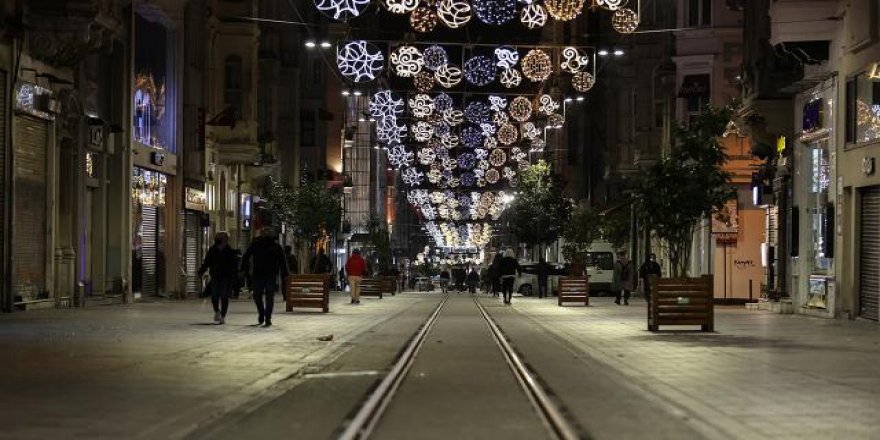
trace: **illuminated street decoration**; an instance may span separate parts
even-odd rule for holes
[[[520,85],[522,79],[521,75],[517,70],[512,68],[508,68],[501,71],[501,83],[504,87],[509,88],[514,88]]]
[[[491,111],[489,105],[481,101],[473,101],[468,103],[464,111],[466,119],[470,122],[475,124],[479,124],[490,121],[491,116]]]
[[[516,49],[508,46],[502,46],[495,49],[494,53],[496,60],[496,66],[505,69],[514,67],[519,61],[519,54]]]
[[[433,9],[426,7],[419,7],[410,14],[410,25],[416,32],[425,33],[432,31],[437,26],[438,17],[436,13]]]
[[[470,3],[466,0],[440,0],[437,10],[437,14],[441,22],[448,27],[454,29],[459,28],[465,25],[471,20],[472,14],[472,9]]]
[[[435,79],[443,88],[451,88],[456,86],[462,81],[462,72],[460,68],[456,66],[447,64],[439,67],[435,73]]]
[[[506,162],[507,158],[506,153],[501,148],[497,148],[492,150],[489,156],[488,160],[489,164],[495,167],[500,167]]]
[[[448,94],[444,93],[440,93],[434,97],[434,105],[436,110],[442,112],[446,111],[452,108],[453,104],[453,100]]]
[[[443,112],[443,117],[444,121],[448,123],[452,126],[456,126],[461,124],[464,120],[464,115],[462,111],[456,109],[453,109]]]
[[[414,139],[418,142],[427,142],[433,135],[434,128],[432,124],[424,121],[418,121],[413,127],[412,132]]]
[[[423,66],[423,54],[414,46],[405,45],[399,47],[392,52],[390,56],[390,60],[396,74],[401,77],[411,77],[420,72]]]
[[[388,160],[394,167],[399,168],[404,166],[408,166],[412,163],[414,154],[402,145],[395,145],[388,149]]]
[[[505,109],[507,105],[507,100],[503,97],[495,95],[491,95],[489,98],[490,107],[492,111],[499,112]]]
[[[388,90],[384,90],[376,93],[371,97],[369,105],[369,110],[372,117],[377,119],[395,116],[399,116],[403,114],[405,104],[402,98],[395,98],[394,94]]]
[[[432,73],[426,71],[422,71],[415,75],[413,79],[413,84],[416,90],[423,93],[430,91],[434,87],[435,81],[434,77]]]
[[[458,163],[458,167],[465,170],[470,170],[475,166],[476,160],[474,153],[464,153],[459,156],[457,161]]]
[[[448,55],[445,49],[438,45],[432,45],[424,49],[423,54],[423,61],[424,67],[432,71],[436,71],[441,67],[448,63]]]
[[[593,75],[587,72],[579,72],[572,76],[571,83],[572,81],[572,88],[579,92],[587,92],[594,86],[595,82]]]
[[[397,14],[405,14],[413,11],[417,8],[419,4],[419,0],[384,0],[384,5],[389,12]]]
[[[516,0],[474,0],[473,5],[477,18],[484,23],[491,25],[501,25],[510,21],[516,16]]]
[[[493,123],[500,126],[509,121],[509,117],[506,112],[502,111],[498,111],[493,114]]]
[[[510,117],[519,122],[524,122],[531,118],[532,110],[532,105],[529,99],[523,96],[519,96],[514,98],[509,107]]]
[[[401,176],[405,184],[412,186],[417,186],[421,184],[424,179],[424,174],[416,168],[407,168],[402,172]]]
[[[462,129],[460,136],[461,141],[465,147],[471,148],[475,148],[481,146],[483,141],[483,135],[481,130],[475,126],[469,125]]]
[[[527,122],[521,125],[521,136],[522,138],[531,140],[536,138],[540,135],[540,131],[533,122]]]
[[[603,7],[608,10],[614,11],[620,8],[624,4],[629,0],[595,0],[597,6]]]
[[[370,0],[315,0],[314,4],[320,12],[339,21],[346,21],[351,18],[359,16],[369,5]]]
[[[464,67],[465,77],[468,82],[476,86],[484,86],[489,84],[494,81],[497,71],[494,63],[490,58],[480,55],[472,57],[465,62]]]
[[[445,148],[449,149],[457,147],[459,144],[460,140],[459,136],[449,133],[451,134],[446,134],[441,136],[441,145]]]
[[[337,65],[340,73],[348,79],[356,83],[363,82],[368,82],[374,80],[384,67],[384,53],[374,45],[363,40],[357,40],[355,41],[347,42],[337,49]]]
[[[526,158],[527,154],[522,151],[519,147],[512,147],[510,153],[510,159],[517,162],[521,161]]]
[[[524,75],[534,82],[544,81],[548,78],[552,72],[552,63],[548,54],[540,49],[531,49],[521,61],[521,67]]]
[[[550,16],[559,21],[568,21],[573,19],[581,13],[584,2],[584,0],[544,0],[544,6]]]
[[[544,7],[536,3],[532,3],[525,6],[521,11],[520,18],[521,23],[530,29],[537,29],[542,27],[546,24],[548,16]]]
[[[421,118],[425,118],[433,114],[434,106],[432,98],[426,94],[418,94],[409,100],[410,112],[414,117]]]
[[[569,46],[564,48],[562,52],[563,61],[560,66],[563,71],[574,74],[581,71],[586,68],[589,62],[589,55],[581,53],[579,49],[574,47]]]
[[[618,32],[622,34],[629,34],[634,32],[637,28],[639,24],[639,16],[637,12],[627,8],[621,8],[616,10],[612,16],[612,27]]]
[[[377,138],[380,142],[388,144],[394,144],[401,143],[406,136],[407,132],[407,128],[406,125],[399,125],[396,120],[396,118],[387,118],[380,120],[376,127],[376,132]]]
[[[489,137],[484,138],[483,146],[487,149],[492,149],[497,147],[498,143],[497,139],[493,136]]]
[[[485,178],[486,180],[489,184],[493,184],[497,183],[500,179],[500,174],[497,169],[494,168],[488,169],[485,174]]]
[[[549,126],[560,127],[564,124],[565,121],[563,116],[557,113],[555,113],[548,116],[547,123]]]
[[[423,165],[429,165],[433,163],[436,158],[436,154],[434,150],[430,148],[423,148],[419,150],[418,156],[419,162]]]
[[[517,128],[513,125],[508,123],[503,125],[498,129],[498,133],[497,138],[499,142],[505,145],[509,145],[517,141],[518,137],[518,132]]]
[[[550,115],[556,111],[560,106],[549,94],[544,94],[539,97],[538,102],[538,113],[545,115]]]

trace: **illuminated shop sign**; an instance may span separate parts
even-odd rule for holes
[[[52,91],[48,89],[35,84],[23,82],[17,86],[15,93],[15,110],[41,118],[50,120],[54,120],[54,116],[51,112],[51,99]]]
[[[201,211],[207,211],[207,201],[206,192],[201,190],[189,187],[186,187],[185,200],[185,205],[186,209],[196,210]]]

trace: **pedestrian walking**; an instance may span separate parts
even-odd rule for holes
[[[615,304],[620,305],[621,298],[621,294],[623,294],[624,305],[629,305],[629,300],[632,290],[634,290],[636,274],[634,263],[628,257],[626,251],[618,252],[618,258],[614,265],[612,283],[612,287],[616,294]]]
[[[488,275],[491,288],[492,295],[496,298],[501,290],[500,279],[501,281],[501,262],[503,257],[500,251],[496,253],[488,269]]]
[[[650,276],[662,276],[661,268],[659,264],[656,260],[656,254],[651,253],[648,260],[643,263],[640,269],[640,275],[642,279],[643,294],[646,301],[650,300]]]
[[[508,249],[505,253],[500,262],[501,266],[501,286],[505,305],[506,304],[511,304],[514,282],[519,270],[519,264],[516,258],[515,258],[512,250]]]
[[[299,274],[299,265],[296,256],[293,254],[291,245],[284,245],[284,251],[285,259],[287,263],[288,271],[291,274]]]
[[[355,248],[345,264],[345,270],[348,275],[348,282],[351,287],[351,304],[360,304],[360,289],[362,277],[367,272],[367,266],[366,262],[362,257],[359,250]]]
[[[328,274],[333,272],[332,264],[330,260],[326,255],[324,249],[319,249],[317,254],[313,257],[310,263],[310,272],[314,274]]]
[[[277,242],[277,237],[272,227],[263,227],[259,238],[254,239],[242,258],[242,270],[246,272],[251,269],[251,285],[253,292],[253,297],[258,313],[258,325],[272,326],[271,318],[274,307],[274,296],[277,289],[279,276],[283,282],[288,274],[288,268],[284,256],[283,248]]]
[[[472,266],[467,274],[466,278],[466,282],[469,294],[475,294],[477,286],[479,282],[480,277],[477,271],[476,267]]]
[[[229,247],[229,234],[223,231],[216,233],[214,243],[209,249],[198,273],[201,278],[207,271],[210,275],[210,280],[206,289],[210,293],[214,314],[214,323],[219,324],[224,324],[228,309],[230,296],[237,280],[238,270],[238,258],[234,250]]]
[[[535,271],[538,283],[538,299],[543,298],[548,295],[548,281],[549,275],[551,271],[551,267],[542,256],[539,261],[535,267]]]
[[[444,266],[441,270],[439,275],[439,279],[441,290],[444,294],[448,293],[448,286],[450,282],[451,276],[450,271]]]

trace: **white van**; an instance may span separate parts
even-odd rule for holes
[[[616,249],[610,243],[604,242],[594,242],[591,246],[587,255],[586,262],[586,269],[589,279],[590,291],[598,293],[599,291],[610,292],[612,287],[614,262]]]

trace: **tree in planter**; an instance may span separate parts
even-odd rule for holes
[[[392,256],[389,231],[384,221],[376,215],[372,215],[365,221],[365,226],[367,230],[367,244],[373,249],[373,258],[370,259],[376,263],[380,273],[386,273],[391,269],[392,261]]]
[[[557,176],[552,173],[551,165],[541,160],[520,174],[519,192],[506,214],[511,230],[519,241],[529,246],[546,245],[558,239],[565,227],[571,215],[573,207],[570,199],[563,196],[564,182]]]
[[[640,181],[637,193],[637,208],[645,223],[665,243],[667,256],[671,265],[671,276],[676,277],[685,276],[690,258],[690,253],[693,236],[701,219],[710,214],[712,210],[721,208],[725,202],[735,197],[735,189],[730,185],[731,175],[722,168],[728,159],[719,140],[734,111],[731,107],[720,109],[708,106],[686,126],[679,127],[676,133],[677,143],[669,157],[664,158],[648,169]]]
[[[571,216],[562,233],[562,237],[565,242],[562,248],[563,255],[572,265],[573,272],[582,272],[586,262],[586,257],[591,245],[600,235],[600,217],[596,211],[588,207],[579,206],[572,212]]]

